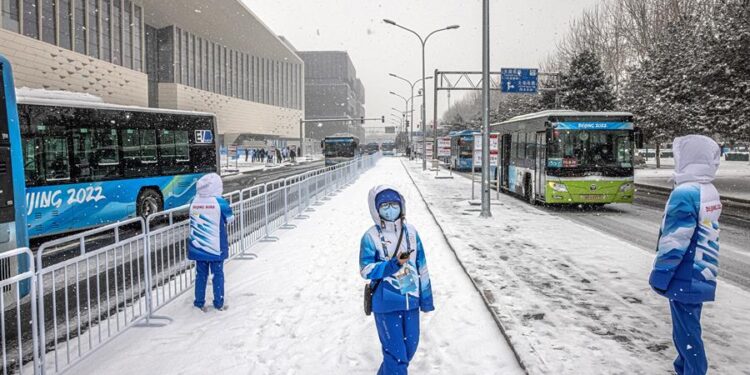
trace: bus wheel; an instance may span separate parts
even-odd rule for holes
[[[144,189],[139,195],[137,201],[137,214],[142,217],[145,218],[149,216],[162,210],[163,206],[162,198],[158,192],[152,189]]]

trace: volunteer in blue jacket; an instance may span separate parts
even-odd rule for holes
[[[426,312],[433,311],[432,292],[423,246],[415,227],[405,222],[405,198],[393,188],[388,186],[376,186],[369,193],[368,201],[370,212],[375,225],[368,230],[361,239],[360,252],[360,273],[363,278],[371,280],[371,285],[376,286],[372,300],[372,308],[384,358],[379,370],[378,375],[392,375],[407,374],[407,368],[417,349],[420,334],[419,311]],[[403,231],[403,236],[398,248],[399,239]]]
[[[222,197],[223,185],[219,175],[212,173],[201,177],[197,183],[197,195],[190,204],[190,232],[188,240],[188,259],[196,261],[196,273],[194,306],[206,312],[205,293],[209,269],[213,277],[213,306],[218,310],[224,310],[228,307],[224,302],[224,284],[223,263],[228,257],[228,249],[227,224],[233,220],[232,210],[227,200]]]
[[[674,363],[675,372],[681,375],[705,374],[708,366],[701,334],[701,313],[703,302],[714,301],[719,262],[719,219],[722,207],[719,195],[712,183],[719,165],[721,150],[713,140],[705,136],[691,135],[676,138],[673,143],[675,167],[674,178],[675,186],[667,202],[658,244],[658,251],[650,278],[650,284],[657,293],[669,299],[673,324],[673,339],[678,355]]]

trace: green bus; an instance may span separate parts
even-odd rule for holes
[[[494,174],[502,191],[522,196],[531,203],[603,205],[610,203],[632,203],[634,196],[634,181],[633,158],[637,143],[641,142],[640,132],[633,126],[633,114],[624,112],[582,112],[566,110],[551,110],[516,117],[504,122],[491,124],[490,133],[498,133],[499,150],[498,165]]]

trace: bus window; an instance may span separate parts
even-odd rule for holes
[[[533,168],[534,166],[533,162],[536,157],[536,142],[534,133],[527,133],[526,136],[527,141],[526,146],[526,159],[532,163],[528,165]]]
[[[43,141],[44,143],[45,167],[45,179],[49,182],[66,181],[70,180],[70,172],[69,157],[67,141],[65,137],[46,136]]]
[[[91,163],[93,156],[93,146],[92,133],[91,129],[85,128],[81,128],[77,130],[72,130],[73,148],[73,166],[72,171],[73,178],[80,180],[88,180],[91,176]]]
[[[95,139],[96,147],[94,151],[93,176],[98,179],[107,179],[119,176],[120,164],[118,148],[118,132],[114,129],[96,129],[95,134]]]
[[[173,130],[166,130],[162,129],[159,133],[159,152],[162,168],[162,173],[167,174],[174,174],[185,173],[190,170],[189,157],[189,153],[188,132],[181,130],[177,131]]]
[[[174,131],[175,139],[175,155],[177,163],[189,163],[190,160],[189,155],[189,138],[188,131],[182,130]]]
[[[39,149],[36,139],[32,138],[31,139],[25,138],[23,140],[24,168],[25,178],[27,186],[35,186],[41,176],[39,161],[40,160]]]
[[[152,130],[140,129],[140,139],[141,159],[144,164],[155,164],[157,161],[157,152],[156,131]]]

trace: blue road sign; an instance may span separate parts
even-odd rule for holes
[[[506,93],[537,93],[538,75],[538,69],[505,68],[501,68],[501,92]]]

